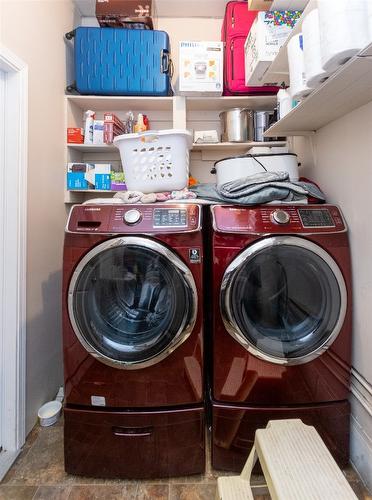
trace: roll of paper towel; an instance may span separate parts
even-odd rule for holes
[[[335,1],[325,0],[318,0],[319,20],[320,37],[321,45],[322,66],[324,70],[330,73],[334,71],[368,44],[369,40],[369,34],[367,16],[367,6],[370,0],[339,0]]]
[[[318,9],[313,9],[305,18],[302,24],[302,31],[304,43],[304,62],[306,81],[307,85],[312,88],[316,88],[327,78],[328,74],[322,67],[320,41],[319,18],[319,13]]]
[[[371,43],[372,41],[372,1],[368,1],[367,13],[368,17],[369,38],[369,43]]]
[[[306,84],[306,80],[304,66],[303,39],[302,32],[292,37],[288,44],[287,48],[290,82],[290,91],[293,99],[298,100],[310,94],[311,90]]]

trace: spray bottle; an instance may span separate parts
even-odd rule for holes
[[[95,112],[91,110],[89,110],[85,112],[85,127],[84,144],[93,144],[93,132],[94,126]]]

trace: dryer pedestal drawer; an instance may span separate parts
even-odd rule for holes
[[[107,478],[128,478],[132,479],[177,476],[202,473],[205,467],[204,420],[204,408],[184,410],[173,410],[150,412],[114,412],[95,410],[85,410],[65,408],[64,412],[65,424],[64,430],[65,470],[71,474]]]
[[[212,453],[212,465],[214,469],[241,472],[254,443],[255,431],[266,427],[269,420],[300,418],[305,424],[314,426],[317,430],[331,453],[341,467],[346,466],[349,460],[349,438],[350,406],[348,401],[293,407],[252,407],[234,406],[212,402],[213,420]]]

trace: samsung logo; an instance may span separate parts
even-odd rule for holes
[[[86,208],[85,211],[101,211],[101,208]]]

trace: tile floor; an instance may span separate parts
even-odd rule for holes
[[[136,481],[102,480],[73,476],[64,473],[63,456],[63,420],[51,428],[41,428],[37,425],[29,436],[22,452],[13,466],[0,485],[0,500],[115,500],[119,499],[132,500],[214,500],[217,476],[222,473],[212,470],[209,461],[205,475],[154,481]],[[344,472],[359,500],[372,500],[356,473],[350,467]],[[253,481],[256,500],[270,500],[261,477],[255,477]]]

